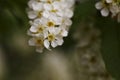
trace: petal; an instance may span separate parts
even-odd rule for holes
[[[56,25],[61,25],[62,23],[62,18],[60,17],[55,17],[55,15],[53,19]]]
[[[33,8],[32,4],[36,1],[31,0],[28,2],[28,6],[32,9]]]
[[[55,33],[54,34],[56,35],[60,33],[61,32],[61,28],[60,27],[56,27],[55,29]]]
[[[48,18],[50,17],[50,13],[48,11],[44,11],[43,13],[43,17]]]
[[[48,20],[49,19],[43,17],[41,18],[39,23],[41,23],[43,25],[47,24]]]
[[[61,5],[62,10],[63,9],[70,8],[67,2],[66,0],[66,2],[62,2]]]
[[[42,53],[43,51],[43,47],[37,47],[36,50],[36,52]]]
[[[47,10],[52,10],[52,5],[47,3],[48,4],[44,4],[44,9]]]
[[[97,2],[95,5],[96,9],[100,10],[101,9],[103,8],[103,4],[100,0],[100,2]]]
[[[50,42],[48,40],[44,40],[44,44],[45,48],[49,49],[50,47]]]
[[[70,18],[73,16],[73,11],[69,9],[68,9],[66,10],[65,11],[64,16]]]
[[[58,45],[56,41],[55,40],[51,42],[51,46],[54,48]]]
[[[35,19],[34,21],[34,25],[37,26],[39,23],[40,25],[40,20],[42,19]]]
[[[33,32],[37,32],[38,30],[38,28],[34,26],[31,26],[30,31]]]
[[[72,21],[71,20],[67,18],[67,19],[64,20],[64,24],[68,26],[71,26],[72,25]]]
[[[35,11],[42,11],[43,7],[43,4],[41,3],[35,2],[37,3],[32,4],[34,12]]]
[[[119,13],[120,9],[119,11],[119,6],[116,4],[112,4],[112,6],[110,6],[110,10],[112,14],[116,14]]]
[[[62,36],[66,37],[67,35],[68,37],[68,31],[64,30],[62,30],[62,34],[61,32]]]
[[[33,19],[37,17],[37,13],[34,11],[29,11],[28,14],[29,19]]]
[[[62,10],[58,10],[60,11],[56,12],[56,14],[62,17],[64,16],[64,12]]]
[[[35,46],[36,44],[35,45],[35,40],[36,39],[32,38],[28,41],[28,44],[31,46]]]
[[[43,34],[44,38],[47,38],[48,34],[48,31],[46,30],[44,30]]]
[[[58,45],[62,45],[64,41],[62,40],[64,39],[61,38],[57,39],[57,43]]]
[[[56,31],[55,32],[55,27],[50,27],[48,28],[49,32],[54,34]]]
[[[112,3],[114,1],[112,0],[106,0],[106,3]]]
[[[56,2],[52,2],[54,3],[52,4],[54,8],[55,9],[59,10],[61,6],[60,3],[61,2],[54,1]]]
[[[28,30],[27,33],[29,36],[35,36],[32,32]]]
[[[109,14],[109,10],[107,8],[103,8],[101,11],[101,15],[105,17],[107,17]]]
[[[32,36],[31,35],[31,33],[28,29],[27,34],[28,35]]]

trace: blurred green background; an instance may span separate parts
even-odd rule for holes
[[[2,61],[2,63],[0,63],[1,67],[3,65],[4,68],[0,69],[6,75],[2,75],[0,80],[53,80],[51,79],[39,79],[39,77],[46,77],[42,75],[44,74],[40,75],[42,73],[36,72],[40,69],[41,72],[42,68],[42,60],[46,54],[47,53],[43,54],[36,53],[34,47],[29,47],[27,42],[29,38],[29,36],[27,34],[27,30],[28,30],[30,26],[29,23],[29,19],[27,18],[26,9],[28,7],[27,4],[28,0],[0,0],[0,55],[1,53],[0,57]],[[74,35],[77,29],[79,33],[79,31],[80,27],[85,24],[86,25],[90,23],[92,23],[94,24],[94,28],[97,28],[101,33],[100,40],[101,38],[101,46],[100,50],[102,54],[101,54],[106,66],[107,71],[117,80],[119,80],[120,78],[120,25],[115,18],[111,18],[110,16],[106,18],[102,17],[99,12],[99,11],[96,10],[94,6],[96,2],[95,0],[77,0],[75,5],[74,16],[72,19],[73,21],[73,25],[72,25],[70,30],[69,35],[66,39],[65,37],[65,42],[63,46],[62,47],[58,47],[57,50],[60,50],[64,52],[65,53],[59,53],[69,57],[74,54],[74,51],[70,51],[72,50],[76,50],[77,41],[73,39],[73,35]],[[76,80],[85,80],[79,78]],[[70,64],[73,65],[73,64],[71,60]],[[104,79],[107,80],[111,80],[109,79]],[[80,24],[83,23],[82,25]],[[55,79],[58,80],[60,79]],[[93,80],[95,79],[90,79]]]

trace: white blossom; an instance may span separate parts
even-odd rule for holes
[[[120,10],[120,1],[118,0],[102,0],[98,2],[95,4],[96,9],[100,10],[101,15],[105,17],[109,16],[110,15],[113,17],[117,17],[118,23],[120,19],[119,20],[120,16],[119,18]]]
[[[97,9],[99,10],[103,8],[103,4],[102,1],[100,1],[95,4],[96,9]]]
[[[112,3],[114,1],[112,0],[106,0],[106,3]]]
[[[36,46],[37,50],[36,48],[36,51],[41,53],[42,52],[43,52],[44,47],[43,42],[43,38],[41,37],[35,37],[31,38],[28,42],[28,44],[31,46]]]
[[[109,15],[109,10],[107,8],[103,8],[101,11],[101,15],[105,17]]]
[[[59,36],[59,34],[55,32],[50,32],[46,37],[44,41],[44,44],[47,49],[50,49],[50,44],[54,49],[57,45],[58,46],[63,44],[63,40],[62,36]]]
[[[32,37],[28,42],[30,46],[36,46],[36,51],[38,52],[42,52],[44,48],[49,49],[47,50],[51,50],[51,47],[56,48],[54,47],[60,46],[62,45],[64,41],[63,38],[68,36],[69,27],[73,24],[72,23],[71,19],[73,15],[73,10],[74,2],[76,1],[72,0],[30,0],[28,3],[29,8],[28,11],[28,17],[30,20],[30,26],[31,26],[28,31],[28,35]]]

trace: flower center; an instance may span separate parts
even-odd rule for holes
[[[38,14],[39,19],[42,15],[42,11],[39,11]]]
[[[52,0],[47,0],[47,3],[51,4],[52,2]]]
[[[53,34],[49,34],[48,36],[48,40],[51,41],[52,41],[56,38],[55,37]]]
[[[52,8],[51,12],[55,12],[54,13],[58,11],[59,10],[53,9]]]
[[[54,22],[50,22],[52,21],[48,22],[47,25],[48,27],[52,27],[55,26]]]
[[[41,44],[39,45],[43,44],[43,40],[41,39],[37,39],[36,44]]]
[[[38,29],[38,32],[43,32],[44,29],[45,28],[40,25]]]

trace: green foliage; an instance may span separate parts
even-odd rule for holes
[[[94,0],[90,0],[82,3],[77,4],[75,7],[75,14],[73,18],[73,24],[70,31],[70,36],[73,33],[75,28],[80,28],[77,26],[80,26],[80,21],[85,20],[86,20],[86,23],[90,21],[91,20],[87,20],[89,16],[90,17],[93,18],[92,21],[93,23],[94,21],[95,26],[100,29],[102,34],[101,35],[102,44],[100,45],[102,46],[101,49],[102,55],[106,65],[106,67],[108,71],[114,77],[118,80],[120,79],[120,24],[116,22],[118,21],[111,19],[113,18],[105,18],[101,17],[97,11],[94,6],[95,2]],[[29,26],[26,12],[27,2],[29,0],[0,0],[0,40],[4,42],[2,44],[5,45],[4,43],[9,43],[4,41],[10,41],[7,39],[10,39],[12,35],[19,31],[24,33],[26,35],[27,30]],[[72,37],[70,37],[66,40],[69,42],[64,44],[66,45],[65,47],[69,45],[70,46],[74,45],[69,43],[71,43],[70,38]],[[18,66],[17,70],[19,68]]]
[[[102,18],[98,17],[97,20],[98,20],[97,23],[97,27],[98,25],[102,32],[101,39],[102,37],[102,48],[101,46],[102,52],[102,56],[105,62],[107,70],[109,71],[112,76],[118,80],[120,79],[120,24],[115,21],[111,20],[111,18]]]

